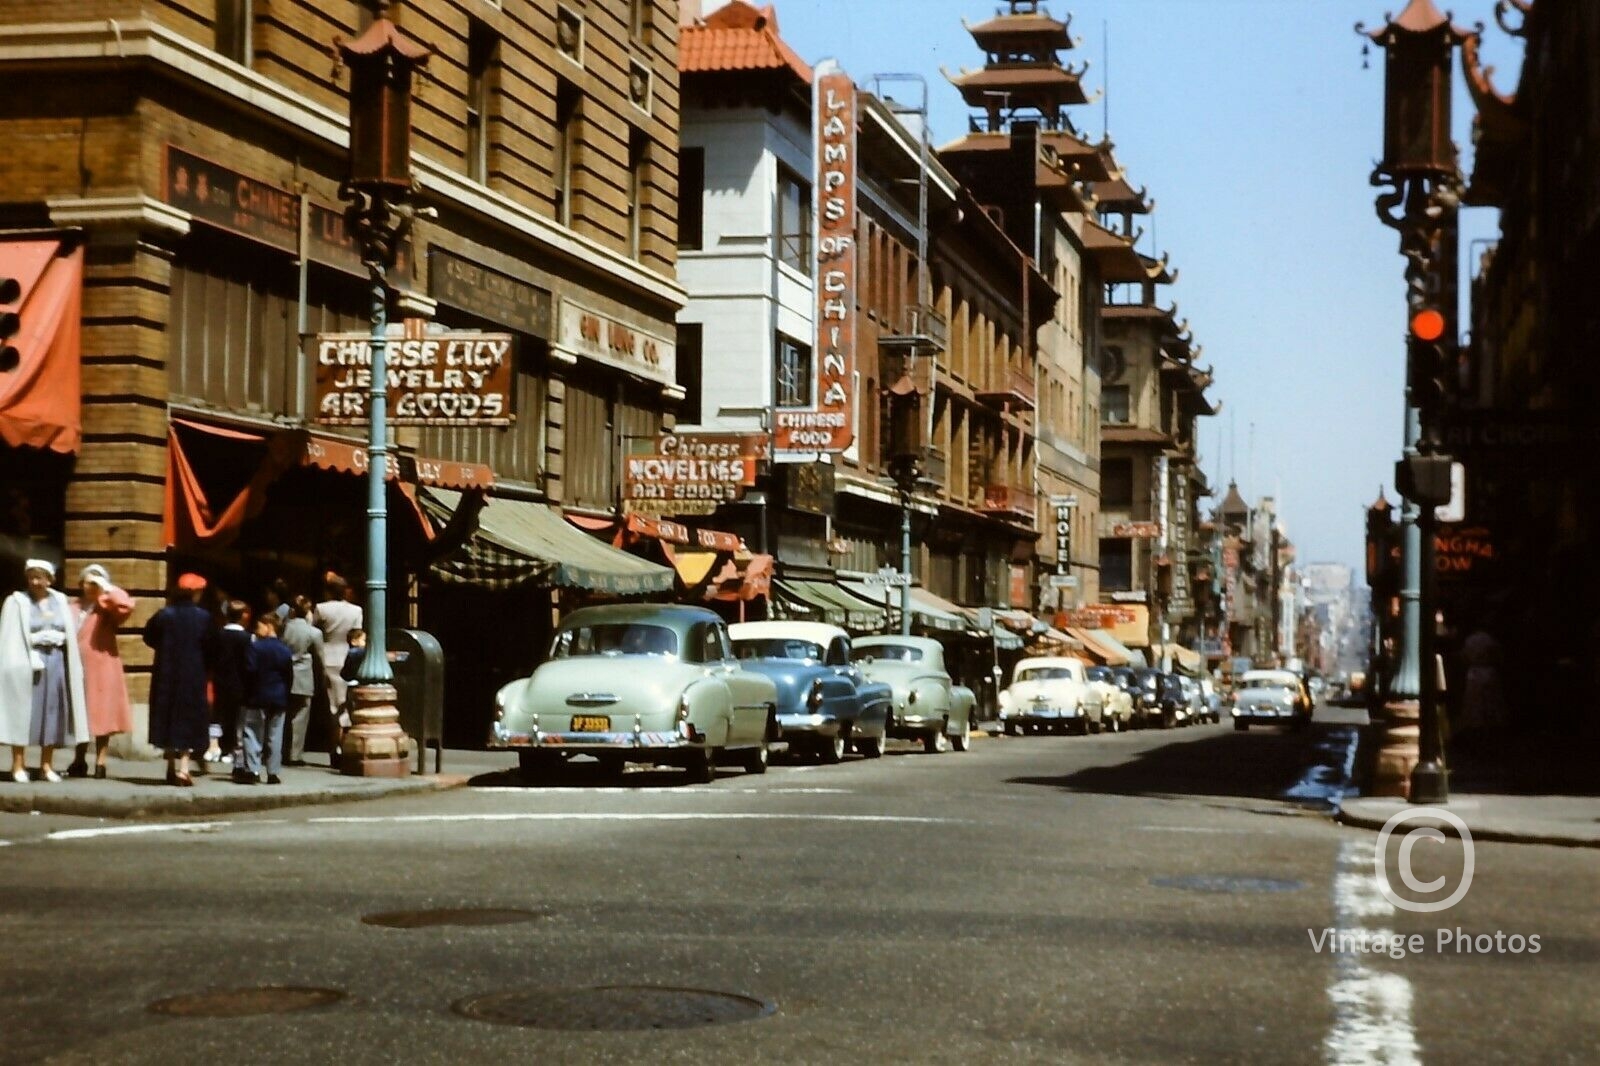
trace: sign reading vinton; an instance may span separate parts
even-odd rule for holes
[[[649,514],[710,514],[718,505],[737,501],[756,480],[758,461],[768,455],[768,439],[765,434],[662,434],[655,437],[653,453],[626,455],[624,463],[624,498],[628,510]]]
[[[815,266],[815,342],[813,346],[814,393],[811,404],[803,408],[778,408],[775,414],[774,450],[791,453],[833,453],[845,451],[855,438],[852,414],[857,257],[855,244],[857,111],[855,85],[833,60],[823,60],[815,69],[812,100],[816,173],[814,195]]]
[[[410,338],[395,334],[386,341],[388,423],[401,426],[439,425],[503,426],[512,424],[513,338],[503,333],[452,332]],[[372,367],[371,337],[365,333],[332,333],[308,337],[307,346],[314,366],[316,421],[323,424],[346,425],[367,424]]]

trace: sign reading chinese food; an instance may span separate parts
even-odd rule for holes
[[[433,425],[503,426],[512,424],[513,338],[505,333],[450,332],[410,339],[396,334],[386,341],[388,423],[396,426]],[[371,336],[365,333],[316,334],[307,344],[315,372],[315,422],[333,425],[367,424],[373,362]]]
[[[765,434],[660,434],[654,439],[652,453],[626,455],[624,467],[624,496],[628,510],[644,514],[707,514],[723,503],[737,502],[756,480],[758,461],[768,455],[768,439]]]
[[[856,195],[856,91],[852,80],[830,59],[817,64],[813,85],[813,114],[816,175],[814,196],[815,268],[815,343],[813,347],[813,395],[809,406],[776,409],[774,446],[777,451],[793,453],[832,453],[847,450],[854,438],[851,391],[853,386],[857,257],[855,243]]]

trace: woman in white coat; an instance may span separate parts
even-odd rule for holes
[[[28,783],[24,752],[29,745],[41,747],[40,780],[53,783],[61,780],[52,764],[54,750],[89,738],[81,657],[70,603],[64,593],[51,588],[56,567],[46,560],[30,559],[25,564],[26,589],[8,595],[0,607],[0,744],[11,745],[13,782]]]

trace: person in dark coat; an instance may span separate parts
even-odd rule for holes
[[[269,784],[280,784],[279,772],[283,761],[284,722],[293,684],[293,650],[279,638],[283,622],[275,612],[262,614],[256,622],[256,639],[246,647],[243,669],[244,688],[241,737],[241,768],[234,769],[233,780],[241,784],[257,784],[260,779],[264,749]]]
[[[249,628],[249,607],[242,600],[230,599],[224,605],[224,625],[216,637],[215,654],[211,666],[214,701],[211,734],[218,751],[216,762],[231,762],[234,773],[243,772],[245,765],[241,744],[243,703],[245,695],[245,659],[253,638]]]
[[[214,635],[211,616],[198,602],[207,585],[202,576],[188,572],[179,578],[173,600],[151,618],[144,629],[143,640],[155,651],[149,703],[149,739],[153,745],[166,751],[168,784],[190,787],[194,784],[189,773],[190,754],[205,751],[208,737],[207,662],[213,655]]]

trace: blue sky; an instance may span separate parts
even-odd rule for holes
[[[1404,281],[1394,233],[1377,221],[1368,177],[1382,144],[1382,67],[1376,47],[1365,71],[1355,22],[1378,26],[1406,0],[1081,0],[1047,5],[1056,18],[1069,14],[1080,46],[1065,56],[1074,65],[1090,62],[1084,84],[1105,97],[1074,110],[1074,123],[1096,140],[1108,128],[1132,184],[1146,186],[1158,209],[1147,221],[1142,251],[1167,251],[1181,275],[1163,301],[1175,300],[1218,377],[1212,391],[1224,410],[1201,426],[1202,461],[1214,484],[1236,477],[1247,496],[1274,495],[1300,560],[1362,563],[1363,510],[1391,479],[1402,431]],[[965,128],[967,109],[939,70],[980,66],[983,58],[961,26],[991,16],[995,0],[775,0],[782,34],[808,61],[834,56],[863,85],[876,73],[919,73],[927,78],[934,142],[949,142]],[[1501,68],[1495,82],[1502,91],[1514,90],[1520,45],[1493,26],[1493,0],[1441,0],[1461,24],[1488,22],[1483,55]],[[1472,241],[1498,233],[1494,213],[1480,209],[1463,212],[1462,264],[1477,260]],[[1469,167],[1471,103],[1457,76],[1456,137]]]

